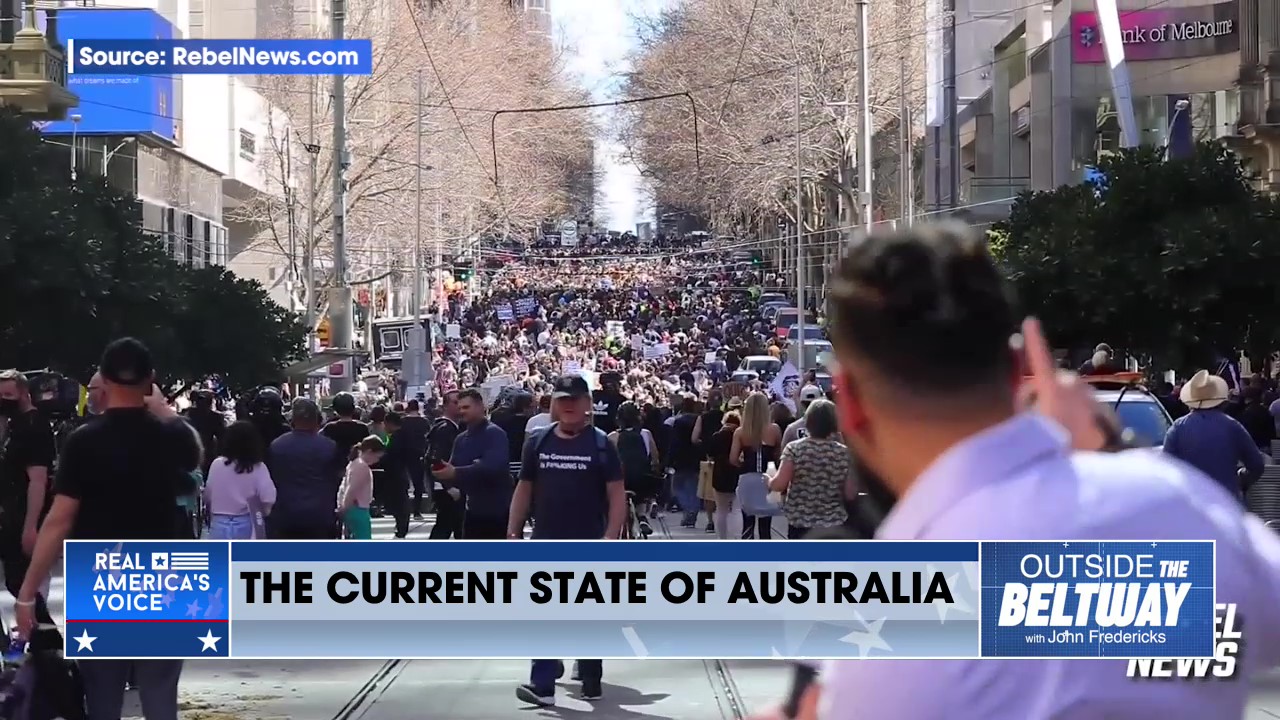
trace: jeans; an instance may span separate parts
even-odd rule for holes
[[[532,660],[531,665],[530,683],[540,694],[553,695],[558,673],[564,668],[561,660]],[[601,660],[579,660],[578,665],[582,681],[584,685],[601,682],[603,673],[603,664]]]
[[[213,515],[210,521],[210,539],[219,540],[252,539],[253,535],[253,527],[252,516],[247,515]]]
[[[180,660],[92,660],[83,660],[78,663],[84,686],[88,720],[119,720],[122,716],[126,683],[132,678],[138,689],[142,713],[147,720],[178,720],[178,685],[184,662]]]
[[[687,518],[696,517],[702,507],[702,503],[697,494],[699,476],[697,470],[689,471],[677,470],[674,475],[673,482],[673,489],[678,505]]]

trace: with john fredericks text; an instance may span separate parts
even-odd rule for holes
[[[1147,542],[1048,542],[1008,543],[983,547],[983,655],[993,657],[1126,658],[1139,657],[1207,657],[1214,653],[1214,559],[1212,542]]]

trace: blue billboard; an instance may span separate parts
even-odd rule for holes
[[[91,135],[97,134],[128,135],[148,133],[171,142],[176,141],[180,114],[176,105],[173,77],[169,76],[109,75],[88,75],[70,74],[67,81],[68,89],[80,96],[79,106],[68,114],[81,116],[78,124],[68,120],[48,123],[43,129],[45,133]],[[129,40],[175,40],[175,28],[158,13],[149,9],[72,8],[60,10],[58,14],[58,36],[64,47],[68,39]]]

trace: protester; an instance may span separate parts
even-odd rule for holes
[[[1236,603],[1249,624],[1252,649],[1240,671],[1243,677],[1280,662],[1280,609],[1273,600],[1280,586],[1280,538],[1241,510],[1237,499],[1199,471],[1140,449],[1114,453],[1079,452],[1072,443],[1096,426],[1096,403],[1082,382],[1061,375],[1036,322],[1024,322],[1025,360],[1030,369],[1038,412],[1018,411],[1016,385],[1022,374],[1017,352],[1009,342],[1018,325],[1001,273],[987,252],[985,237],[959,228],[917,226],[905,232],[871,236],[850,247],[830,286],[831,330],[839,366],[832,370],[844,439],[899,501],[876,533],[882,539],[1217,540],[1217,602]],[[832,661],[805,699],[820,720],[848,720],[865,717],[974,719],[1143,717],[1187,719],[1241,717],[1250,683],[1136,683],[1126,677],[1124,661],[1043,660]],[[921,677],[929,678],[929,692],[920,690]]]
[[[413,493],[411,512],[414,520],[423,520],[423,513],[427,511],[426,470],[423,461],[428,452],[426,438],[431,429],[431,422],[421,414],[421,402],[415,398],[407,401],[401,409],[396,411],[402,415],[401,426],[403,430],[403,438],[399,441],[405,468]]]
[[[432,483],[431,497],[436,509],[436,522],[428,538],[433,540],[461,538],[464,520],[465,502],[457,486],[447,486],[435,477],[435,465],[447,463],[452,456],[455,442],[462,429],[462,419],[459,407],[458,391],[454,390],[444,394],[441,410],[442,415],[434,421],[426,438],[428,465],[428,481]]]
[[[99,363],[105,410],[101,418],[74,431],[62,451],[53,491],[53,504],[39,534],[31,561],[15,601],[16,623],[20,633],[29,638],[38,615],[36,605],[42,603],[42,589],[68,538],[106,541],[178,539],[185,532],[177,515],[178,497],[189,491],[190,475],[200,467],[201,451],[197,434],[179,418],[158,393],[149,400],[155,372],[149,350],[134,338],[124,338],[108,344]],[[184,663],[179,660],[84,660],[79,663],[88,718],[119,718],[127,683],[131,677],[139,692],[143,715],[150,720],[178,720],[178,684]]]
[[[739,468],[739,482],[743,473],[765,474],[769,465],[777,461],[782,432],[777,422],[772,421],[770,404],[762,393],[754,392],[747,397],[741,414],[742,424],[734,433],[728,460]],[[756,517],[748,515],[745,508],[742,512],[743,539],[772,540],[772,518],[767,516]]]
[[[265,454],[260,435],[250,422],[237,421],[220,433],[223,441],[215,459],[209,466],[203,490],[205,511],[210,518],[209,530],[211,539],[249,539],[254,536],[255,513],[267,518],[276,499],[276,490],[265,461]],[[214,450],[208,449],[205,455],[215,455]]]
[[[626,502],[621,463],[616,450],[603,431],[590,426],[586,420],[593,411],[590,388],[581,377],[565,376],[556,381],[552,395],[553,412],[558,421],[550,427],[530,435],[523,451],[519,482],[511,502],[507,536],[512,539],[523,539],[523,527],[532,505],[534,512],[534,539],[570,539],[583,540],[618,539],[626,514]],[[556,660],[533,660],[531,668],[530,682],[519,687],[516,694],[521,701],[540,706],[555,704],[555,681],[563,672],[563,662]],[[583,699],[596,701],[602,697],[602,662],[598,660],[579,660]]]
[[[816,385],[807,385],[800,391],[799,404],[801,417],[790,423],[785,429],[782,439],[782,444],[784,448],[794,442],[807,436],[807,424],[806,417],[808,407],[814,402],[824,398],[824,393],[821,388]]]
[[[1266,462],[1254,441],[1240,422],[1220,410],[1228,395],[1227,383],[1221,378],[1202,369],[1185,384],[1181,393],[1181,399],[1191,410],[1190,414],[1176,421],[1167,433],[1163,444],[1164,452],[1193,466],[1222,486],[1231,495],[1242,500],[1245,488],[1262,474]]]
[[[846,496],[851,494],[853,474],[852,460],[848,450],[838,439],[838,421],[834,404],[827,400],[815,399],[808,403],[804,417],[795,422],[805,422],[804,436],[784,446],[778,471],[769,483],[770,491],[783,493],[785,497],[784,514],[787,520],[789,539],[804,539],[812,530],[826,530],[843,526],[847,519]]]
[[[296,398],[291,404],[292,431],[277,438],[269,447],[267,457],[268,468],[277,490],[277,501],[267,521],[267,529],[271,539],[333,539],[336,534],[336,501],[346,461],[335,461],[338,456],[337,443],[320,433],[321,412],[315,402],[307,398]]]
[[[370,509],[374,494],[372,466],[378,463],[386,451],[386,447],[382,439],[375,435],[369,435],[351,449],[343,483],[339,491],[337,511],[344,528],[346,537],[357,540],[369,540],[373,539]]]
[[[738,410],[732,410],[724,415],[721,428],[706,443],[708,457],[713,464],[712,488],[715,494],[714,525],[719,539],[729,539],[729,516],[736,504],[736,493],[740,472],[736,463],[730,461],[730,455],[733,445],[733,439],[741,423],[741,418]]]
[[[458,407],[465,429],[456,439],[450,461],[433,468],[433,475],[448,486],[461,489],[465,502],[462,538],[472,540],[500,540],[506,538],[513,486],[510,478],[508,440],[502,429],[489,421],[481,392],[467,388],[458,394]]]
[[[698,475],[702,454],[693,439],[693,433],[699,417],[697,397],[686,393],[680,400],[679,412],[672,420],[670,432],[670,447],[667,457],[667,465],[672,471],[673,492],[683,516],[680,526],[691,528],[695,526],[703,502],[697,497]]]
[[[52,427],[34,406],[27,377],[15,370],[0,371],[0,416],[3,420],[5,430],[0,448],[0,480],[3,484],[3,493],[0,497],[0,564],[4,571],[6,587],[10,593],[16,595],[28,571],[39,528],[53,500],[50,483],[56,456],[55,436]],[[42,601],[39,607],[41,623],[53,624]]]

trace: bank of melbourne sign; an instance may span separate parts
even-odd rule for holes
[[[1135,61],[1174,59],[1207,56],[1239,51],[1238,8],[1236,1],[1204,6],[1159,8],[1146,10],[1120,10],[1120,25],[1126,60]],[[1071,15],[1073,61],[1079,63],[1102,63],[1106,61],[1098,18],[1095,12],[1080,12]]]

